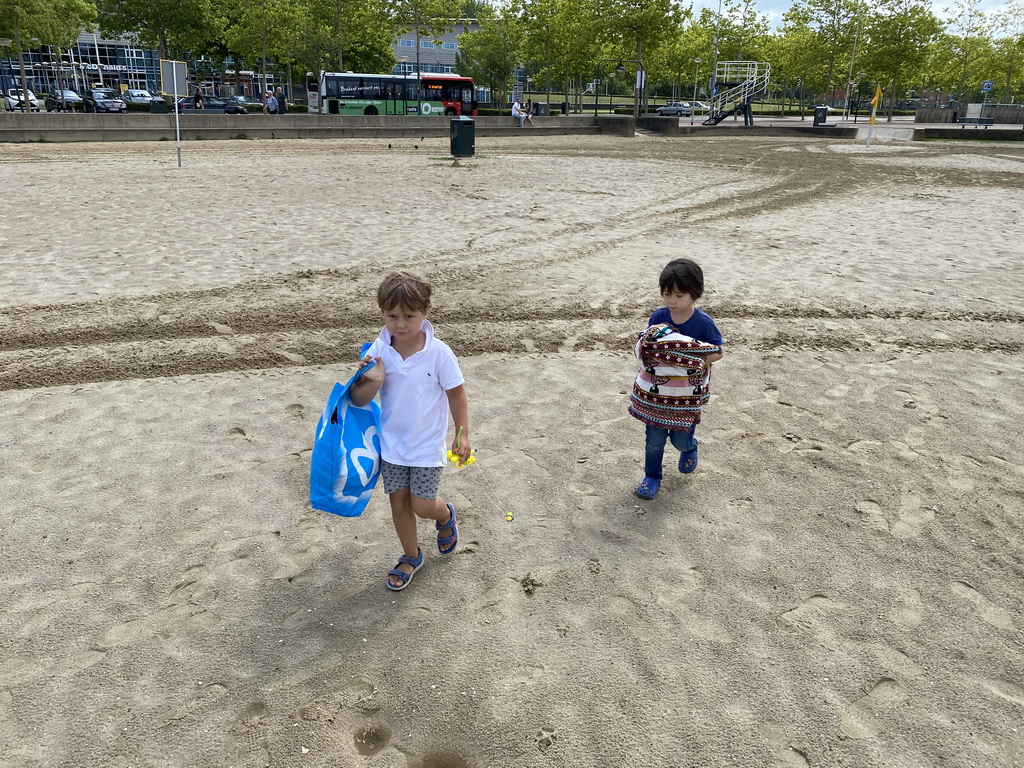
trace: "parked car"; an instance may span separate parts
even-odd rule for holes
[[[52,94],[48,95],[45,100],[45,104],[47,112],[68,111],[75,111],[81,109],[83,105],[83,99],[74,90],[55,90]]]
[[[222,110],[227,114],[248,114],[246,107],[232,101],[226,101],[217,97],[209,96],[202,96],[204,109],[213,109]],[[192,109],[194,102],[194,96],[178,98],[177,107],[179,111],[185,109]]]
[[[19,110],[24,111],[24,91],[20,88],[11,88],[4,92],[3,99],[7,110]],[[28,89],[27,93],[29,102],[29,111],[39,112],[40,110],[38,99],[32,91]]]
[[[245,108],[252,106],[253,107],[262,107],[262,102],[259,100],[248,96],[240,95],[233,95],[224,100],[230,103],[240,105]]]
[[[149,104],[158,98],[147,90],[141,89],[128,89],[121,94],[120,98],[127,103],[144,104]]]
[[[123,113],[127,112],[127,104],[119,98],[115,90],[107,88],[93,89],[86,94],[83,98],[83,111],[98,113],[102,112],[115,113]]]
[[[692,106],[687,102],[671,100],[664,105],[660,106],[656,110],[657,114],[661,116],[670,116],[689,117],[692,113]]]

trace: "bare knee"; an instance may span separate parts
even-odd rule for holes
[[[410,502],[413,513],[422,518],[426,518],[438,520],[438,509],[440,505],[438,498],[428,499],[423,499],[410,493]]]

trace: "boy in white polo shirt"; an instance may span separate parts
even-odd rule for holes
[[[351,399],[355,405],[365,405],[380,391],[382,479],[390,501],[395,528],[404,552],[395,568],[389,571],[387,585],[393,592],[403,590],[424,562],[418,543],[416,525],[417,517],[435,520],[438,549],[443,556],[453,553],[459,541],[455,507],[438,496],[441,475],[446,457],[445,444],[449,408],[456,427],[452,450],[464,460],[471,456],[468,417],[468,403],[457,358],[445,343],[435,338],[428,319],[432,286],[422,278],[407,272],[390,273],[378,288],[378,302],[386,324],[359,364],[364,368],[372,359],[376,364],[351,387]]]

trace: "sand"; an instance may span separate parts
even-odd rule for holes
[[[0,536],[0,764],[7,766],[362,766],[376,768],[791,766],[1024,766],[1024,445],[1024,277],[1024,147],[995,143],[833,143],[825,139],[524,137],[478,140],[478,156],[453,167],[444,141],[264,141],[188,143],[178,170],[172,144],[0,145],[0,495],[5,521]],[[459,354],[467,380],[477,464],[445,473],[441,491],[461,509],[458,554],[444,560],[421,525],[426,564],[404,593],[383,586],[400,550],[381,491],[358,520],[333,517],[308,508],[307,472],[315,422],[332,383],[349,377],[359,345],[378,332],[375,285],[392,268],[416,269],[436,283],[435,329]],[[628,342],[658,304],[657,273],[677,255],[699,260],[709,288],[701,302],[728,339],[702,426],[699,470],[688,477],[669,470],[659,498],[645,503],[631,493],[642,476],[642,426],[625,412],[633,368]]]

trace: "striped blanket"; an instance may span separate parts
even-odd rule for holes
[[[702,406],[709,400],[710,367],[705,357],[721,351],[721,347],[696,340],[678,333],[668,323],[650,327],[638,337],[634,350],[640,366],[630,399],[629,412],[636,418],[648,424],[670,430],[684,429],[700,422]]]

